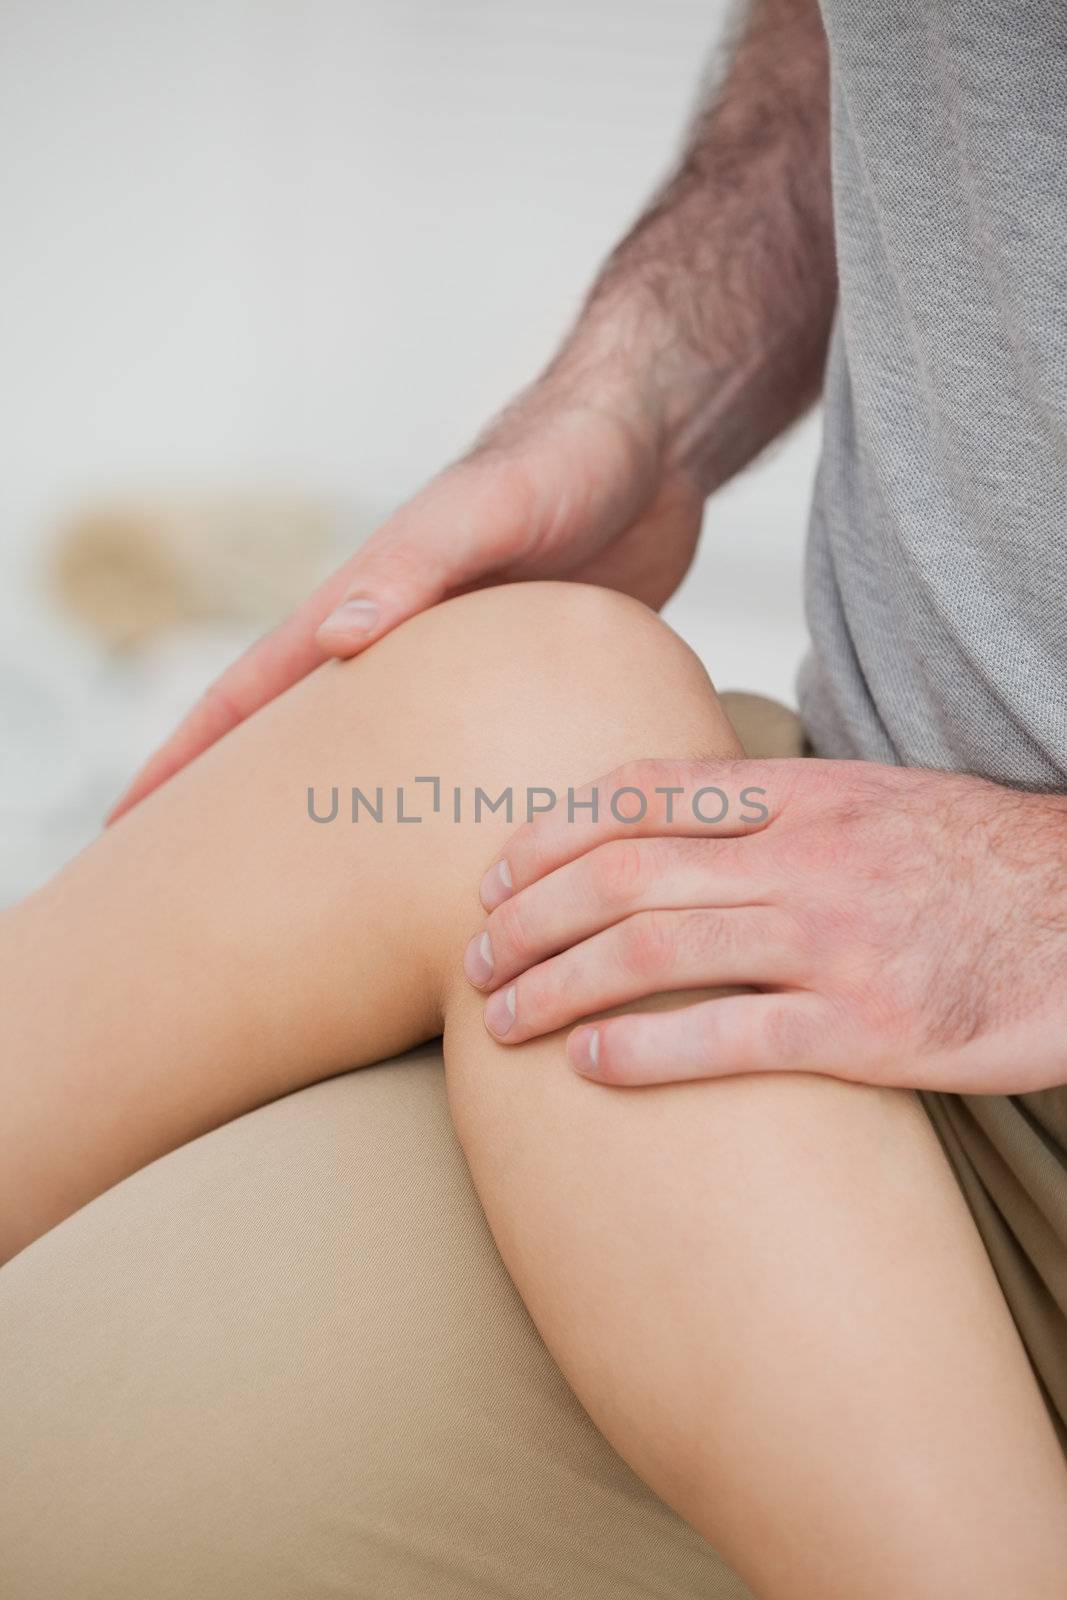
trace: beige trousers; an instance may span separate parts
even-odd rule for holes
[[[549,1358],[499,1260],[451,1128],[438,1047],[294,1093],[173,1153],[103,1195],[0,1269],[0,1594],[7,1600],[544,1600],[740,1600],[748,1593],[710,1548],[635,1477],[592,1426]],[[1065,1091],[1054,1091],[1044,1111],[1004,1100],[931,1104],[1048,1394],[1067,1402],[1067,1180],[1063,1150],[1051,1130]],[[797,754],[800,729],[790,714],[747,696],[726,700],[749,754]],[[1000,1141],[995,1160],[981,1161],[982,1139]]]

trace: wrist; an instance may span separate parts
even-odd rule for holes
[[[538,426],[564,413],[586,413],[600,425],[612,426],[625,438],[635,474],[661,482],[684,480],[690,493],[707,493],[685,449],[686,431],[702,408],[700,364],[683,352],[654,296],[635,286],[613,293],[595,293],[543,372],[509,409],[518,421]]]
[[[712,382],[705,365],[685,345],[652,290],[636,282],[595,288],[580,316],[542,373],[497,415],[474,443],[472,455],[486,449],[519,447],[533,435],[540,440],[563,425],[565,431],[589,429],[597,436],[591,443],[593,454],[606,431],[616,436],[617,460],[625,474],[646,485],[676,483],[687,495],[701,500],[710,490],[698,452],[691,449],[695,423],[707,417],[707,394]]]
[[[716,335],[705,310],[685,316],[671,309],[661,288],[634,270],[616,280],[606,279],[595,289],[576,326],[539,382],[556,395],[562,387],[622,419],[654,458],[659,479],[680,481],[702,499],[713,493],[803,409],[817,387],[796,382],[795,370],[803,355],[793,329],[787,325],[769,342],[766,335],[738,348]]]
[[[700,406],[701,365],[686,352],[655,294],[636,283],[595,290],[576,324],[539,382],[610,414],[626,427],[648,457],[655,461],[659,477],[683,476],[689,467],[682,442],[695,410]]]
[[[494,418],[473,445],[472,456],[487,450],[521,451],[532,440],[540,447],[548,437],[567,437],[579,444],[579,453],[591,460],[611,460],[614,479],[651,486],[670,475],[671,457],[667,410],[657,378],[654,342],[627,306],[607,315],[599,306],[594,315],[588,307],[544,370]]]

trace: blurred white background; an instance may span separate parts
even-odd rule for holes
[[[124,780],[206,681],[249,637],[248,625],[222,622],[176,633],[120,658],[60,614],[44,583],[47,553],[64,518],[100,496],[235,488],[305,494],[336,508],[330,528],[339,555],[467,441],[493,410],[543,364],[603,256],[672,160],[725,8],[720,0],[540,0],[537,6],[475,0],[5,0],[0,10],[0,205],[5,235],[0,327],[0,427],[5,444],[0,500],[0,904],[31,887],[91,836]],[[817,431],[812,421],[710,504],[701,559],[667,616],[699,648],[717,682],[789,696],[803,641],[798,570]]]

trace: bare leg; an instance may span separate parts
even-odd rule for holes
[[[567,586],[531,585],[457,600],[409,624],[355,663],[318,673],[169,785],[0,927],[5,975],[3,1213],[9,1251],[160,1151],[268,1097],[430,1036],[445,1024],[453,1113],[500,1248],[549,1346],[585,1404],[620,1452],[768,1597],[1058,1595],[1067,1554],[1067,1475],[1009,1315],[937,1143],[911,1097],[810,1079],[757,1079],[615,1094],[574,1078],[555,1039],[503,1052],[482,1031],[479,1001],[458,977],[461,950],[479,920],[476,881],[508,827],[502,817],[455,825],[446,810],[416,826],[308,822],[305,788],[390,788],[431,772],[464,789],[579,782],[632,756],[733,753],[733,737],[698,664],[648,612],[620,598]]]

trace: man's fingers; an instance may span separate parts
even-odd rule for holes
[[[581,790],[559,794],[551,810],[520,827],[508,841],[501,856],[486,873],[480,889],[483,906],[490,911],[539,878],[610,840],[667,835],[698,837],[740,837],[763,829],[781,812],[787,789],[793,790],[800,761],[756,761],[740,758],[719,761],[641,760],[623,766]]]
[[[640,912],[521,974],[516,980],[496,990],[485,1005],[485,1025],[501,1042],[514,1043],[549,1034],[579,1019],[622,1004],[665,992],[740,984],[769,984],[795,981],[800,959],[782,917],[764,906],[733,909]]]
[[[149,758],[106,816],[104,825],[108,828],[205,749],[218,740],[240,719],[229,712],[225,703],[217,694],[217,686],[212,686],[185,717],[164,745]]]
[[[409,617],[432,606],[448,594],[482,578],[521,552],[524,533],[521,519],[532,511],[523,476],[515,470],[505,476],[490,466],[465,463],[445,474],[399,511],[278,627],[258,641],[214,683],[157,753],[146,764],[106,820],[111,823],[249,715],[285,691],[328,657],[351,657]]]
[[[314,639],[313,623],[308,615],[315,596],[284,622],[257,641],[209,687],[159,750],[150,758],[106,818],[109,825],[263,705],[287,689],[322,662],[323,656]]]
[[[106,819],[110,824],[251,714],[287,690],[330,656],[350,657],[403,620],[441,598],[445,588],[443,565],[428,552],[418,553],[394,537],[376,548],[374,539],[328,579],[282,623],[258,640],[210,686],[162,747],[148,761]],[[370,604],[353,596],[353,584],[372,587],[382,600]],[[347,619],[331,632],[324,631],[323,617],[329,615]]]
[[[770,901],[772,876],[756,842],[659,837],[648,839],[621,839],[606,843],[550,873],[508,899],[489,915],[485,929],[471,939],[463,962],[467,976],[478,989],[496,988],[534,965],[641,911],[736,907]]]
[[[848,1075],[830,1065],[839,1053],[832,1048],[830,1008],[815,994],[794,991],[723,996],[672,1011],[634,1013],[606,1019],[576,1029],[567,1041],[570,1064],[583,1076],[614,1086],[635,1086],[715,1078],[758,1072],[803,1071]]]

